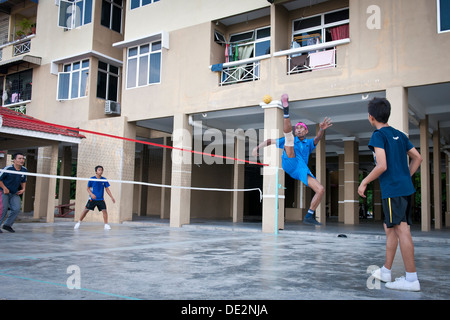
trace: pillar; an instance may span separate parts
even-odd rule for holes
[[[55,203],[56,179],[50,178],[36,177],[36,184],[35,201],[33,218],[39,219],[40,218],[46,217],[46,222],[54,222]],[[58,143],[56,142],[47,147],[40,147],[38,150],[37,169],[37,173],[53,175],[57,175],[58,149]]]
[[[172,188],[171,192],[170,213],[170,227],[180,227],[184,224],[190,224],[191,189]],[[175,149],[172,152],[172,166],[171,185],[175,187],[191,187],[192,169],[192,153]],[[192,145],[193,141],[192,134],[192,129],[188,122],[188,115],[184,114],[176,114],[173,120],[173,124],[174,131],[172,135],[173,147],[185,150],[192,150]]]
[[[442,197],[441,174],[441,162],[440,141],[440,137],[439,128],[433,132],[433,188],[434,196],[433,194],[434,210],[434,223],[435,229],[442,229]]]
[[[171,167],[169,149],[165,148],[161,151],[163,152],[162,161],[162,171],[161,184],[166,185],[170,185],[170,169]],[[168,188],[161,188],[161,207],[160,218],[163,219],[170,218],[170,198],[171,190]],[[163,144],[168,146],[169,141],[168,137],[163,137]]]
[[[345,187],[344,196],[345,194],[344,206],[345,210],[344,223],[352,225],[359,224],[359,196],[357,192],[359,184],[359,142],[354,138],[346,138],[344,141],[344,189]]]
[[[344,222],[345,220],[345,189],[344,176],[345,172],[344,167],[344,152],[339,152],[338,155],[339,178],[338,195],[338,222]]]
[[[278,191],[279,196],[278,201],[278,208],[276,206],[276,188],[280,185],[284,185],[284,172],[282,168],[281,160],[282,150],[273,145],[264,149],[264,163],[270,165],[263,168],[263,203],[262,226],[262,231],[268,233],[277,233],[276,224],[280,230],[284,228],[284,191],[281,187]],[[280,101],[272,101],[270,104],[260,103],[264,110],[264,140],[271,139],[277,139],[283,136],[283,113]],[[277,174],[278,169],[278,182],[276,178]],[[278,217],[276,217],[276,212],[278,210]]]
[[[446,205],[445,222],[445,226],[448,227],[450,226],[450,158],[449,154],[450,154],[447,150],[446,152],[445,158],[446,168]]]
[[[326,224],[326,205],[328,189],[327,188],[326,162],[326,157],[325,146],[326,148],[325,137],[326,134],[325,131],[321,140],[318,144],[316,148],[316,172],[315,177],[322,185],[326,190],[324,195],[319,205],[316,210],[316,216],[317,220],[325,226]],[[316,132],[318,132],[320,128],[319,124],[316,124]]]
[[[389,101],[391,105],[391,114],[389,120],[389,125],[399,130],[408,135],[409,130],[408,105],[408,93],[406,88],[402,87],[395,87],[391,88],[386,88],[386,97]]]
[[[244,193],[242,192],[234,191],[232,195],[232,214],[233,222],[243,222]],[[233,189],[244,189],[245,163],[240,161],[234,161],[233,168]],[[243,130],[239,130],[235,139],[234,140],[235,153],[234,154],[236,159],[245,159],[245,138]]]
[[[72,148],[69,146],[64,146],[63,149],[62,159],[60,169],[60,176],[71,176],[72,166]],[[70,194],[70,185],[71,181],[66,179],[60,179],[59,186],[58,204],[61,205],[65,204],[69,204],[71,199]]]
[[[425,119],[421,120],[419,125],[420,129],[420,151],[423,161],[420,168],[421,180],[421,231],[431,231],[431,223],[430,200],[430,178],[429,155],[428,120],[428,116],[426,116]]]
[[[140,181],[147,183],[149,182],[149,149],[148,145],[143,145],[140,158]],[[138,208],[138,216],[147,216],[148,192],[148,186],[144,185],[139,185]]]

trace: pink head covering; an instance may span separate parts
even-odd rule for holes
[[[302,126],[307,130],[308,130],[307,126],[305,126],[307,125],[302,122],[300,122],[296,124],[295,128],[297,128],[299,125]]]

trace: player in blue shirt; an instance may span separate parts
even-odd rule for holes
[[[361,183],[358,189],[359,195],[364,198],[367,185],[379,177],[382,197],[382,204],[385,218],[384,225],[386,236],[386,254],[385,263],[383,267],[374,271],[372,275],[376,278],[386,283],[386,287],[390,289],[413,291],[421,291],[416,271],[414,257],[414,247],[410,231],[411,217],[411,196],[415,191],[411,177],[418,169],[422,161],[421,155],[402,132],[389,126],[388,121],[390,116],[391,108],[389,101],[383,98],[375,98],[369,102],[368,111],[368,119],[372,126],[376,128],[369,143],[369,148],[373,151],[376,165],[367,177]],[[391,269],[396,252],[399,243],[406,272],[406,277],[397,278],[395,282],[391,282]],[[408,165],[408,155],[411,161]]]
[[[0,190],[3,206],[0,219],[0,225],[4,222],[3,229],[11,232],[15,232],[12,227],[21,209],[21,199],[20,197],[25,191],[27,176],[22,174],[16,174],[8,173],[8,171],[12,171],[27,172],[27,170],[24,166],[25,158],[22,153],[15,153],[12,158],[13,164],[5,167],[0,175]],[[10,213],[7,218],[8,207],[10,209]],[[0,233],[2,233],[1,229]]]
[[[96,166],[95,169],[96,175],[89,179],[98,179],[98,181],[89,180],[87,188],[89,195],[89,199],[84,210],[83,211],[79,220],[74,227],[74,229],[78,229],[82,221],[90,210],[94,210],[96,206],[100,212],[102,210],[105,226],[104,224],[104,229],[107,230],[111,229],[108,223],[108,219],[106,207],[106,204],[104,200],[104,191],[106,190],[107,194],[111,197],[113,203],[115,203],[115,200],[110,190],[109,189],[110,185],[106,178],[102,177],[103,171],[104,170],[102,166]]]
[[[281,98],[284,112],[284,127],[283,129],[285,137],[278,139],[268,139],[262,143],[253,150],[253,156],[258,156],[258,149],[274,144],[279,148],[283,149],[282,162],[282,168],[294,179],[302,181],[305,185],[311,188],[315,193],[310,205],[308,212],[303,220],[304,224],[321,226],[321,224],[315,218],[314,212],[320,203],[325,192],[324,188],[311,172],[307,165],[310,155],[322,138],[325,130],[332,126],[332,120],[326,117],[323,122],[319,124],[320,129],[316,136],[312,139],[307,139],[308,129],[305,123],[299,122],[295,127],[295,138],[292,130],[292,126],[289,115],[288,95],[284,94]]]

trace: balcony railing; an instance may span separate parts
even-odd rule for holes
[[[15,56],[20,55],[25,53],[30,52],[31,48],[31,40],[26,40],[28,41],[21,42],[13,45],[13,56]]]
[[[287,75],[310,71],[337,67],[336,60],[336,46],[350,43],[350,39],[341,39],[343,40],[338,40],[305,47],[286,50],[277,52],[272,55],[277,56],[287,56],[288,63],[287,64],[288,68]]]
[[[258,80],[260,79],[260,61],[264,59],[271,58],[269,54],[252,58],[236,61],[224,63],[221,71],[220,72],[220,86]]]

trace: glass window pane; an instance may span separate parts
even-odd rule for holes
[[[325,24],[327,24],[349,19],[349,11],[350,10],[346,9],[344,10],[343,10],[327,14],[325,14]]]
[[[80,72],[78,71],[72,73],[72,81],[71,94],[70,98],[78,98],[79,94],[79,88],[80,76]]]
[[[108,64],[100,61],[98,63],[98,68],[102,70],[107,71],[108,69]]]
[[[255,38],[259,39],[266,38],[266,37],[270,37],[270,27],[268,27],[266,28],[257,30],[257,37]]]
[[[60,27],[71,28],[72,14],[72,3],[65,1],[61,0],[60,2],[59,11],[59,22],[58,24]]]
[[[75,9],[74,26],[75,28],[81,26],[83,22],[82,23],[83,11],[83,1],[81,0],[82,1],[77,1],[75,4]]]
[[[83,60],[82,63],[82,68],[88,68],[89,66],[89,60]]]
[[[232,35],[230,38],[230,42],[237,42],[246,41],[250,41],[254,39],[254,31],[250,31],[250,32],[241,33],[241,34]]]
[[[109,67],[109,71],[114,74],[118,75],[119,73],[119,68],[115,66],[111,65]]]
[[[259,56],[263,55],[270,54],[270,40],[266,40],[268,41],[259,42],[255,44],[255,56]]]
[[[294,31],[305,29],[321,25],[321,16],[316,16],[318,17],[315,17],[294,21]]]
[[[91,22],[92,20],[92,9],[93,1],[91,0],[85,0],[85,5],[84,20],[84,24],[87,24]]]
[[[68,65],[64,65],[63,71],[66,72],[71,71],[71,64],[66,64]]]
[[[117,101],[118,85],[118,77],[112,76],[110,74],[109,78],[108,93],[108,100]]]
[[[131,88],[136,87],[136,83],[137,67],[137,58],[133,58],[135,59],[130,59],[128,60],[127,75],[127,88]]]
[[[111,29],[115,31],[120,33],[121,31],[121,25],[122,13],[122,9],[115,6],[113,6],[113,13],[112,18]]]
[[[150,65],[149,82],[152,83],[158,83],[160,82],[161,64],[161,54],[162,53],[158,52],[150,55]]]
[[[144,54],[149,52],[149,45],[147,44],[148,45],[144,45],[140,46],[140,54]]]
[[[152,45],[152,51],[156,51],[161,50],[162,46],[161,45],[161,41],[157,41],[159,42],[153,42]]]
[[[440,32],[450,30],[450,0],[439,0],[440,12],[438,13],[440,18]]]
[[[151,3],[151,0],[142,0],[142,4],[143,6]]]
[[[88,78],[89,70],[87,69],[88,70],[83,70],[81,73],[80,93],[80,97],[83,97],[88,95],[88,91],[87,93],[88,88],[87,84],[88,82]]]
[[[101,16],[101,25],[102,25],[108,28],[110,27],[111,8],[111,4],[108,2],[104,0],[102,1]]]
[[[58,83],[58,99],[60,100],[64,100],[69,98],[69,91],[70,77],[70,73],[59,73],[58,78],[59,76]]]
[[[141,86],[145,85],[147,84],[148,74],[148,61],[149,57],[147,56],[142,56],[144,57],[140,57],[139,66],[138,85]]]
[[[139,7],[140,5],[140,0],[131,0],[131,9],[134,9]]]
[[[80,62],[75,62],[77,63],[73,63],[73,70],[79,70],[80,68]]]
[[[136,47],[132,47],[134,48],[129,48],[128,52],[128,56],[130,57],[132,56],[136,56],[138,52],[138,48]]]
[[[103,72],[99,71],[98,73],[97,84],[97,97],[99,98],[106,99],[106,90],[107,78],[107,74]]]

